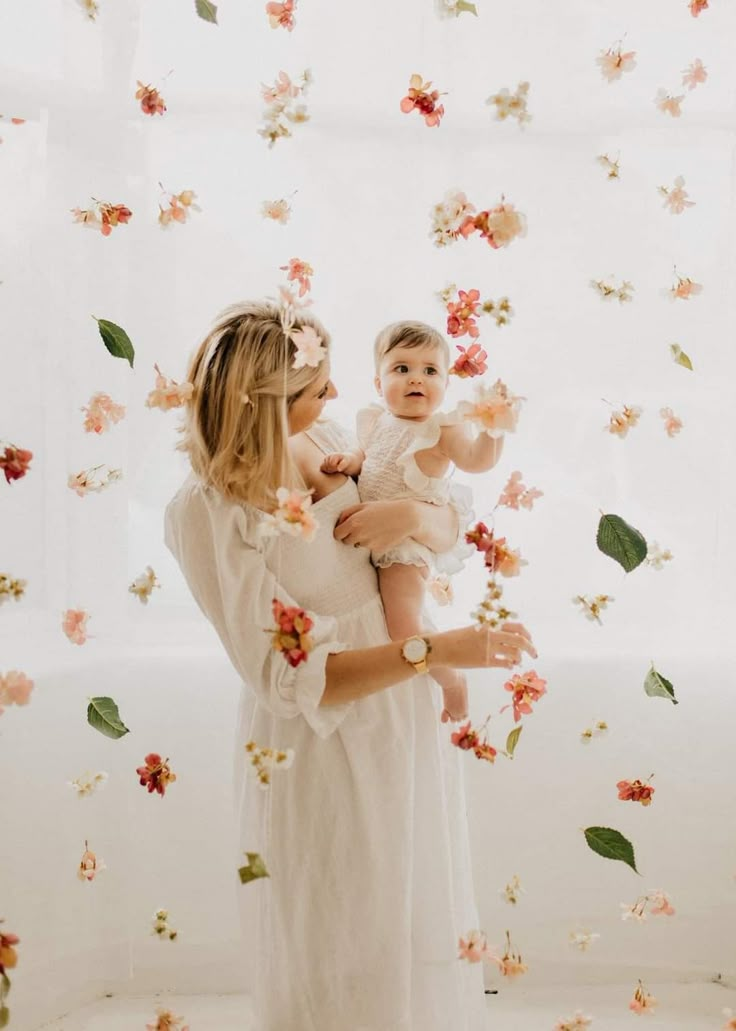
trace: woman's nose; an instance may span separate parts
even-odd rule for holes
[[[331,381],[330,387],[328,393],[328,397],[332,399],[338,397],[338,392],[334,384]]]

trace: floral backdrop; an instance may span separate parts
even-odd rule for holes
[[[45,688],[19,643],[30,633],[70,648],[103,649],[107,643],[182,636],[199,617],[162,539],[162,508],[187,471],[173,448],[188,356],[216,313],[233,300],[266,296],[311,302],[333,337],[332,372],[340,394],[329,412],[351,426],[355,409],[373,399],[372,340],[380,327],[396,318],[423,318],[445,332],[455,361],[448,399],[480,432],[508,431],[503,458],[491,475],[456,477],[473,488],[475,517],[467,532],[475,553],[458,576],[433,582],[430,602],[442,627],[517,613],[534,635],[541,659],[492,696],[474,691],[474,718],[452,738],[489,777],[509,758],[523,770],[523,722],[544,719],[545,701],[560,687],[545,674],[544,648],[612,657],[639,653],[649,732],[656,741],[662,707],[707,697],[702,683],[677,683],[667,656],[726,654],[733,618],[735,480],[733,418],[735,72],[736,11],[724,0],[497,4],[490,0],[326,5],[304,0],[244,5],[206,0],[31,0],[0,14],[5,53],[0,75],[2,401],[0,479],[0,735],[10,738]],[[636,865],[635,842],[625,830],[627,806],[639,804],[656,827],[659,766],[631,770],[620,742],[617,824],[588,823],[580,863]],[[526,974],[511,914],[506,925],[469,929],[458,945],[458,962],[489,962],[504,979]],[[161,796],[187,791],[177,769],[174,734],[161,754],[142,745],[127,788]],[[13,1026],[11,981],[22,974],[24,915],[9,894],[0,931],[1,1017]],[[58,874],[94,893],[104,870],[91,818],[86,836]],[[632,879],[623,918],[677,920],[666,884],[643,889]],[[125,699],[98,691],[85,718],[111,745],[126,733]],[[86,770],[82,754],[69,757],[69,794],[83,801],[106,785],[106,770]],[[604,734],[627,701],[619,695],[594,720],[573,729],[583,745]],[[249,760],[267,789],[269,770],[289,759],[261,741],[249,744]],[[621,1004],[643,1013],[658,1003],[640,980]],[[250,854],[240,872],[243,890],[266,872],[267,858]],[[152,915],[152,934],[176,942],[166,909]],[[573,997],[559,1029],[589,1026]],[[497,886],[510,906],[523,905],[519,878]],[[590,928],[571,930],[572,946],[586,950],[600,934]],[[163,1010],[148,1027],[184,1027]],[[298,533],[305,522],[284,519],[281,531]],[[47,790],[41,762],[32,789]],[[726,670],[707,690],[727,690]],[[600,913],[600,933],[619,913]]]

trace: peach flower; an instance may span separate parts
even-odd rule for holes
[[[702,11],[708,9],[709,5],[709,0],[689,0],[689,7],[692,17],[698,17]]]
[[[288,202],[284,199],[273,201],[265,201],[262,203],[261,212],[264,218],[268,218],[281,224],[284,225],[288,222],[291,212]]]
[[[700,294],[703,288],[702,285],[688,278],[683,278],[678,275],[678,282],[675,286],[671,287],[669,292],[673,299],[680,299],[687,300]]]
[[[314,275],[314,270],[310,264],[298,258],[291,258],[287,266],[279,266],[280,270],[287,271],[287,280],[299,282],[300,287],[298,297],[301,298],[311,289],[311,282],[310,277]]]
[[[296,353],[291,367],[297,369],[307,365],[316,368],[327,355],[322,339],[312,326],[304,325],[301,329],[291,332],[290,339],[296,344]]]
[[[499,497],[497,504],[517,510],[521,507],[531,511],[535,499],[543,497],[543,492],[535,488],[527,488],[521,481],[522,473],[517,470],[512,472]]]
[[[655,103],[658,109],[663,113],[667,113],[674,117],[680,117],[681,113],[680,105],[684,99],[684,95],[673,96],[660,88],[655,97]]]
[[[421,113],[425,120],[425,124],[430,127],[438,127],[444,112],[444,107],[436,103],[441,94],[436,89],[430,92],[431,82],[424,82],[422,76],[418,74],[413,74],[410,79],[410,83],[407,95],[401,101],[400,106],[401,112],[408,113],[415,109]]]
[[[448,316],[447,323],[447,334],[453,337],[458,337],[467,334],[474,339],[480,335],[475,318],[478,314],[478,309],[480,301],[480,293],[476,288],[469,291],[458,290],[458,302],[448,302],[447,307]]]
[[[87,632],[86,625],[90,615],[85,610],[69,609],[63,613],[62,630],[72,644],[83,645],[87,639]]]
[[[109,395],[103,392],[98,392],[91,396],[88,406],[83,406],[80,410],[86,414],[83,426],[85,432],[100,434],[109,429],[112,424],[116,424],[124,418],[126,410],[125,406],[116,404]]]
[[[269,23],[271,28],[285,27],[291,33],[295,24],[293,15],[296,7],[297,0],[284,0],[284,2],[268,2],[265,7],[266,12],[269,18]]]
[[[633,70],[636,66],[635,51],[622,52],[620,45],[619,47],[601,51],[595,62],[600,66],[602,76],[610,83],[621,78],[623,73]]]
[[[454,595],[452,584],[449,578],[446,574],[438,574],[428,583],[427,588],[433,599],[441,606],[445,606],[449,604],[453,601]]]
[[[454,374],[461,378],[470,378],[481,375],[487,371],[486,361],[488,357],[487,352],[477,343],[473,343],[466,349],[461,345],[455,345],[461,353],[449,371],[450,374]]]
[[[15,670],[10,670],[6,675],[0,674],[0,715],[4,710],[4,706],[9,704],[24,705],[28,704],[34,683],[25,673]]]
[[[706,69],[701,60],[697,57],[683,72],[682,84],[687,86],[689,90],[693,90],[697,85],[706,81],[708,74]]]
[[[458,944],[459,953],[457,958],[464,959],[471,963],[477,963],[484,960],[498,962],[498,958],[494,956],[488,944],[486,936],[481,930],[471,930],[468,934],[466,938],[460,937]]]
[[[674,414],[671,408],[667,407],[663,407],[658,414],[665,420],[664,428],[669,437],[675,436],[681,429],[683,425],[682,421]]]
[[[514,674],[511,679],[504,684],[504,689],[512,693],[512,701],[514,721],[518,722],[523,714],[533,714],[532,704],[538,701],[546,692],[547,681],[541,678],[533,670],[523,674]],[[502,712],[509,706],[504,706]]]
[[[638,1015],[645,1013],[653,1013],[657,1003],[657,999],[650,994],[644,992],[641,981],[639,981],[639,987],[637,988],[633,997],[629,1004],[629,1009]]]
[[[476,386],[476,398],[475,402],[461,401],[456,408],[461,419],[475,422],[479,429],[496,438],[505,432],[513,432],[517,426],[520,404],[526,398],[509,394],[507,386],[499,378],[490,388],[480,384]]]
[[[85,851],[80,861],[77,873],[78,878],[83,881],[90,882],[95,878],[96,874],[107,868],[103,860],[97,858],[94,852],[90,851],[85,840]]]
[[[149,394],[145,403],[147,407],[160,409],[164,411],[180,407],[190,400],[194,389],[193,384],[186,382],[179,384],[174,380],[168,380],[162,373],[158,365],[154,363],[154,368],[157,374],[154,388]]]

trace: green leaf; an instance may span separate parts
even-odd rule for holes
[[[113,739],[119,739],[130,731],[122,722],[120,718],[117,705],[111,697],[93,697],[90,701],[87,712],[88,723],[102,734]]]
[[[664,697],[672,701],[675,706],[679,702],[675,699],[673,685],[657,671],[652,663],[651,669],[648,672],[644,682],[644,689],[647,695],[654,697],[657,696]]]
[[[266,877],[270,877],[262,858],[258,853],[246,852],[245,854],[248,860],[248,864],[238,869],[241,883],[245,884],[256,879]]]
[[[621,861],[625,863],[638,873],[636,867],[633,846],[620,832],[610,828],[593,826],[585,829],[584,832],[587,843],[592,850],[604,858]]]
[[[0,1029],[6,1028],[8,1026],[10,1017],[10,1012],[8,1008],[3,1004],[0,1007]]]
[[[0,1002],[3,996],[9,992],[11,987],[11,982],[4,970],[3,970],[0,983],[2,984],[3,991],[0,994]]]
[[[98,319],[92,316],[98,323],[99,332],[108,351],[112,356],[127,359],[132,369],[134,362],[134,347],[125,330],[115,324],[104,319]]]
[[[200,18],[211,23],[217,24],[217,6],[209,0],[195,0],[196,11]]]
[[[617,561],[623,568],[625,572],[630,572],[639,565],[645,559],[648,549],[647,542],[641,533],[618,516],[613,514],[606,514],[601,517],[597,533],[597,545],[600,551]]]
[[[458,15],[463,12],[467,12],[471,13],[477,17],[477,10],[475,4],[471,3],[466,0],[457,0],[456,8]]]
[[[518,741],[524,725],[520,725],[515,728],[509,733],[506,744],[506,750],[509,755],[513,756]]]

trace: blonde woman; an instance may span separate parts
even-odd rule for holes
[[[390,642],[370,551],[389,548],[410,536],[439,553],[450,550],[459,536],[454,509],[406,499],[361,504],[352,478],[321,471],[324,455],[356,446],[341,426],[319,419],[325,402],[338,394],[330,377],[329,336],[318,320],[306,312],[285,330],[280,309],[268,303],[241,303],[226,309],[196,351],[186,377],[194,386],[178,446],[189,455],[193,471],[166,508],[165,537],[202,611],[215,628],[244,685],[237,734],[237,780],[241,850],[261,854],[271,876],[237,888],[247,946],[243,988],[253,998],[256,1031],[478,1031],[485,1027],[481,966],[458,960],[458,938],[478,926],[472,888],[460,753],[439,721],[439,688],[425,672],[434,666],[511,668],[536,651],[525,628],[507,623],[499,633],[470,627]],[[313,491],[311,511],[318,525],[313,539],[261,532],[277,507],[276,490],[283,486]],[[274,647],[274,601],[303,609],[313,622],[304,651],[295,658]],[[294,751],[292,767],[274,773],[266,790],[247,771],[244,745],[251,740],[261,747]],[[320,359],[300,357],[299,333],[320,341]]]

